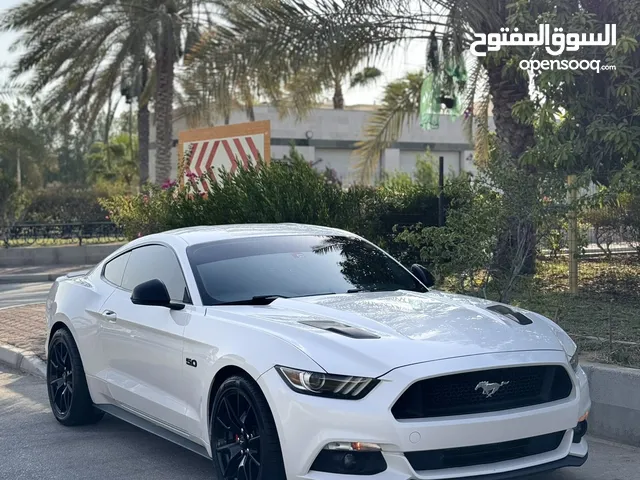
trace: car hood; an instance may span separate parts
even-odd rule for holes
[[[509,306],[512,310],[525,314],[532,322],[524,325],[512,317],[486,309],[500,303],[432,290],[426,293],[402,291],[358,293],[276,300],[267,306],[248,306],[224,308],[226,314],[283,338],[297,346],[329,373],[377,377],[401,366],[450,358],[500,352],[547,350],[563,350],[563,346],[548,320],[534,313]]]

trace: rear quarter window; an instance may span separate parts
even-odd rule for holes
[[[105,266],[103,275],[106,280],[113,284],[117,286],[121,286],[124,272],[129,259],[130,251],[119,256],[108,262]]]

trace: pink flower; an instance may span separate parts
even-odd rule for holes
[[[109,217],[111,216],[107,215],[106,214],[105,219],[109,220],[111,218]]]
[[[192,179],[197,178],[197,174],[192,172],[187,172],[187,175],[186,173],[187,178]]]
[[[206,192],[201,192],[200,195],[201,197],[205,197],[207,195]]]
[[[148,195],[144,195],[143,197],[143,201],[144,203],[148,203],[149,199]]]

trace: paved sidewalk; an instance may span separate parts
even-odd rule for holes
[[[7,344],[35,354],[40,359],[45,360],[46,325],[45,318],[45,304],[37,304],[23,306],[11,307],[0,310],[0,344]]]
[[[66,266],[35,266],[13,267],[0,267],[0,283],[23,283],[42,282],[55,281],[56,278],[70,272],[87,271],[93,267],[93,265],[68,265]]]

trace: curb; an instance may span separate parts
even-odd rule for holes
[[[88,266],[72,266],[52,272],[32,273],[20,273],[4,275],[0,275],[0,284],[36,283],[45,282],[53,282],[57,279],[66,275],[82,274],[91,270],[94,266]]]
[[[14,347],[6,344],[0,344],[0,363],[4,363],[22,372],[36,376],[43,379],[46,378],[46,364],[32,352]]]
[[[35,274],[22,274],[4,275],[0,275],[0,284],[7,284],[30,283],[53,282],[59,277],[65,275],[58,273],[37,273]]]
[[[47,301],[41,301],[37,302],[32,302],[20,304],[6,306],[4,307],[0,307],[0,311],[16,308],[28,306],[37,305],[46,305]]]
[[[592,405],[589,420],[589,429],[595,436],[628,445],[640,447],[640,395],[640,369],[629,368],[611,365],[589,363],[585,362],[583,368],[589,380],[590,394]]]

